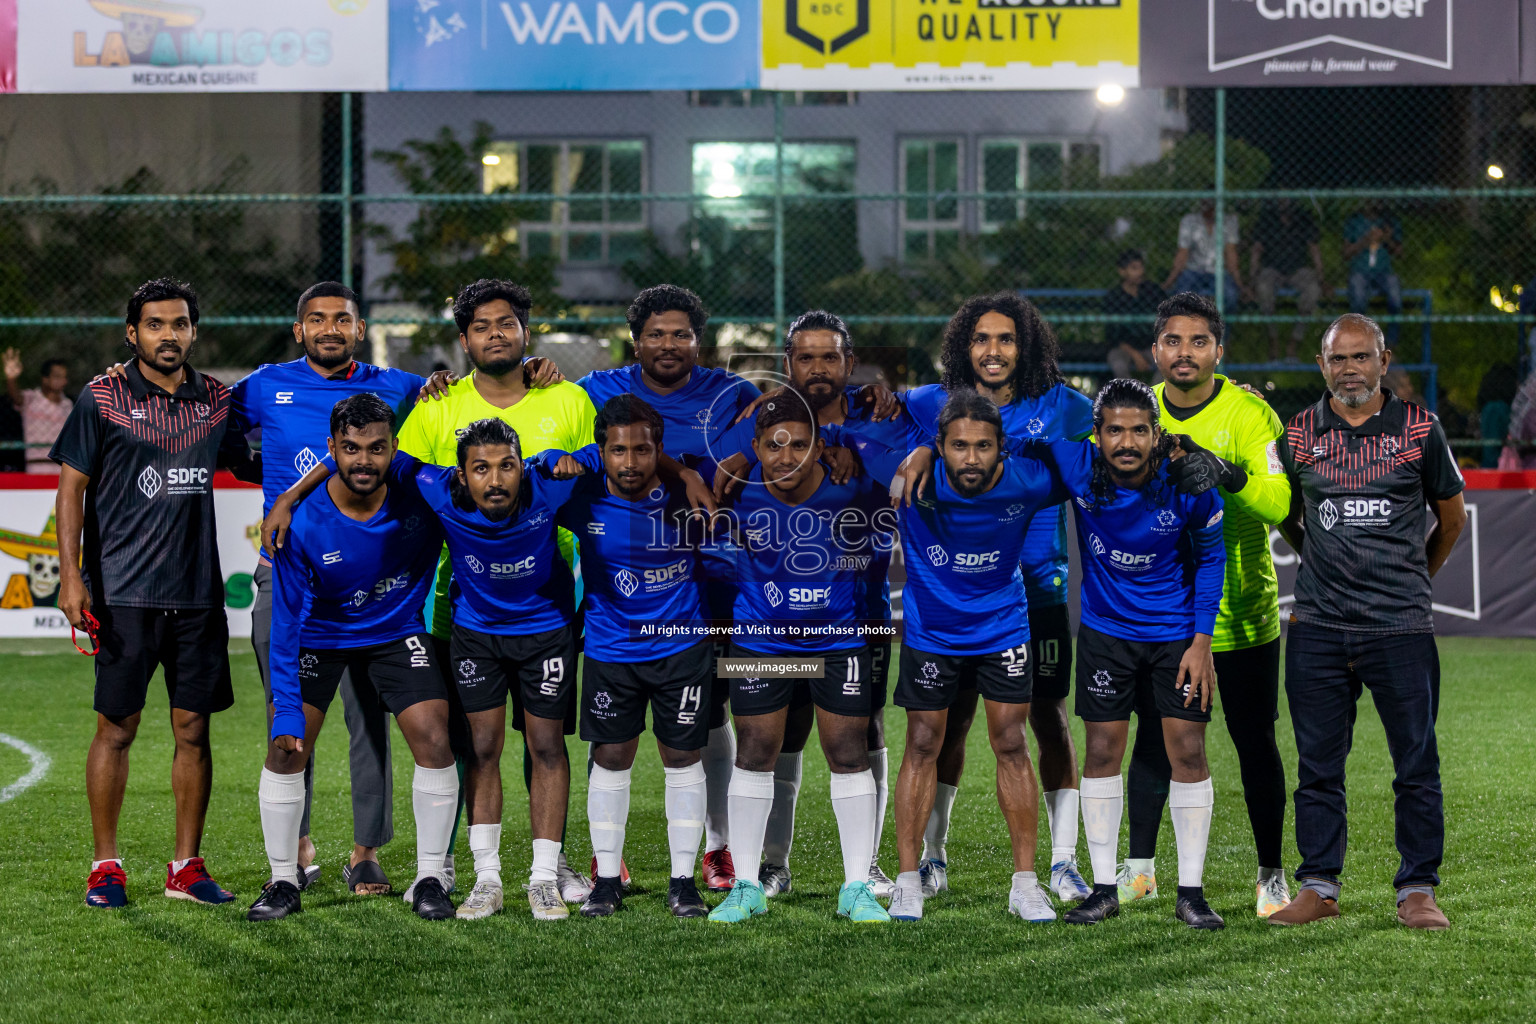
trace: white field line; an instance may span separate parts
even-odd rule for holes
[[[30,759],[31,765],[28,771],[14,782],[0,789],[0,803],[8,802],[39,782],[45,777],[51,765],[51,760],[48,755],[20,739],[0,733],[0,742],[15,749]]]

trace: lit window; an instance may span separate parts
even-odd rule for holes
[[[492,142],[482,160],[483,188],[487,193],[499,191],[555,196],[563,198],[532,200],[523,205],[517,227],[509,231],[509,240],[519,245],[525,257],[552,256],[563,263],[620,264],[639,254],[646,221],[646,204],[637,197],[644,191],[644,144],[639,140],[605,141]]]

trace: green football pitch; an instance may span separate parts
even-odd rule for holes
[[[0,649],[0,732],[41,750],[53,763],[41,780],[0,804],[0,1019],[9,1021],[812,1020],[1208,1021],[1511,1020],[1536,1018],[1536,891],[1531,860],[1536,853],[1536,642],[1446,640],[1440,737],[1449,828],[1441,900],[1453,924],[1446,934],[1409,933],[1394,921],[1391,771],[1383,736],[1368,698],[1362,701],[1350,764],[1351,839],[1341,920],[1292,931],[1271,927],[1253,917],[1253,851],[1232,746],[1218,723],[1209,743],[1217,800],[1205,891],[1229,924],[1225,932],[1196,935],[1172,920],[1173,836],[1165,823],[1158,859],[1166,893],[1097,928],[1026,925],[1004,912],[1011,866],[983,730],[975,730],[949,842],[952,891],[929,902],[922,924],[858,928],[834,917],[839,861],[823,761],[808,754],[792,863],[796,888],[756,921],[730,928],[668,916],[661,770],[652,746],[638,762],[626,855],[636,882],[618,918],[534,923],[516,889],[530,858],[517,740],[509,739],[503,860],[510,898],[505,914],[484,922],[421,922],[396,898],[352,898],[339,877],[350,834],[343,728],[338,715],[319,745],[314,826],[324,874],[297,917],[271,924],[247,924],[242,913],[267,877],[255,790],[265,745],[259,682],[248,650],[236,642],[236,707],[214,720],[215,787],[203,851],[215,876],[238,896],[230,907],[201,907],[160,896],[173,833],[166,696],[154,690],[137,745],[120,831],[132,903],[121,911],[88,910],[82,899],[91,846],[82,770],[92,728],[90,663],[58,643],[7,641]],[[396,839],[381,854],[387,873],[403,886],[414,866],[409,753],[396,733]],[[572,741],[571,861],[587,859],[582,745]],[[29,772],[23,752],[0,745],[0,788]],[[1282,708],[1279,734],[1292,782],[1295,768],[1288,715]],[[900,755],[901,711],[890,709],[892,776]],[[894,830],[888,821],[880,861],[894,875]],[[471,860],[461,831],[458,863]]]

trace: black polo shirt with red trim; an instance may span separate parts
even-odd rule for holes
[[[1333,410],[1328,396],[1294,416],[1279,441],[1281,460],[1305,501],[1304,548],[1296,584],[1294,613],[1296,621],[1345,631],[1380,634],[1433,632],[1432,593],[1427,563],[1428,500],[1446,500],[1461,492],[1465,485],[1438,419],[1429,411],[1381,389],[1385,399],[1382,409],[1360,426],[1351,426]]]
[[[212,482],[218,465],[249,464],[251,457],[244,438],[232,425],[229,391],[217,380],[187,367],[184,382],[172,393],[146,380],[135,358],[122,376],[96,379],[82,392],[49,457],[88,476],[81,567],[94,604],[157,609],[205,609],[223,607],[224,585],[219,563]]]

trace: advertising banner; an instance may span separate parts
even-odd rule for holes
[[[17,0],[20,38],[18,89],[25,92],[62,93],[191,92],[316,92],[385,90],[388,83],[388,0],[199,0],[195,3],[160,0]]]
[[[774,0],[763,0],[762,87],[789,90],[1091,89],[1107,83],[1138,85],[1138,0]]]
[[[758,5],[756,0],[392,0],[390,32],[390,88],[394,90],[671,90],[755,88],[758,82]]]
[[[58,609],[59,561],[54,509],[57,478],[20,478],[7,473],[13,483],[0,482],[0,589],[0,637],[56,637],[66,641],[72,633],[68,622]],[[232,636],[249,637],[254,591],[252,576],[257,557],[263,493],[257,487],[218,485],[226,482],[220,473],[214,495],[220,565],[225,582],[226,607]],[[16,483],[28,485],[42,483],[40,488],[12,489]]]
[[[1149,86],[1310,86],[1505,84],[1520,82],[1520,0],[1157,0],[1142,6],[1142,84]]]

